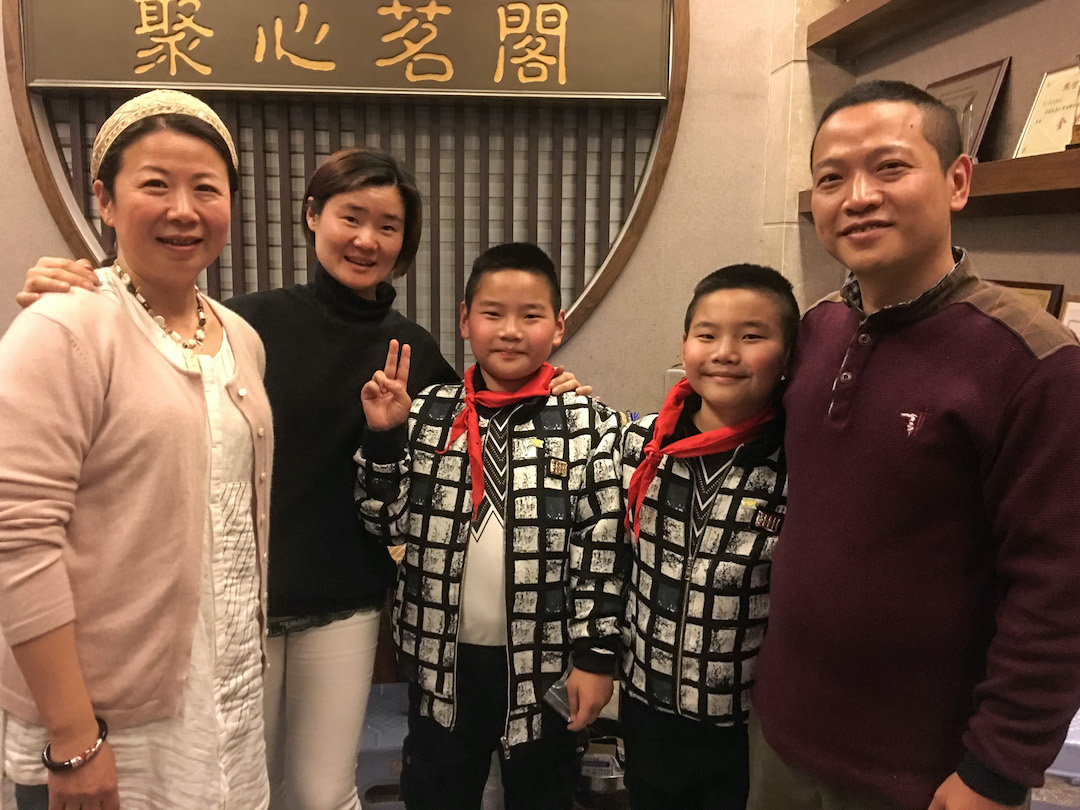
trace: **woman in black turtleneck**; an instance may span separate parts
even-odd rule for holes
[[[273,809],[294,810],[358,809],[355,769],[378,636],[380,610],[396,570],[384,544],[362,532],[354,508],[355,454],[364,426],[359,390],[383,366],[391,337],[412,346],[411,394],[433,383],[457,382],[459,375],[444,359],[433,336],[392,308],[396,292],[387,279],[406,273],[416,255],[422,227],[422,200],[413,178],[396,160],[380,151],[361,148],[336,152],[314,172],[305,193],[305,229],[319,262],[308,284],[236,297],[226,303],[256,328],[266,347],[267,363],[265,382],[272,405],[276,439],[270,521],[268,666],[265,681],[267,738]]]

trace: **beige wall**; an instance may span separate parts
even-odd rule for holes
[[[1075,0],[988,0],[952,21],[878,52],[855,67],[840,68],[805,50],[805,25],[844,0],[692,0],[690,60],[684,113],[669,173],[654,213],[629,264],[586,324],[556,356],[614,405],[644,412],[658,407],[664,395],[663,371],[678,360],[683,313],[694,283],[706,273],[729,262],[750,261],[772,264],[791,278],[804,307],[838,284],[844,273],[819,247],[811,224],[797,217],[796,191],[809,185],[808,150],[814,122],[825,104],[861,76],[900,77],[921,85],[1011,55],[1014,67],[1000,103],[999,126],[987,136],[995,157],[1010,156],[1043,72],[1067,64],[1077,51]],[[1054,217],[998,218],[958,222],[955,240],[971,249],[984,276],[1065,282],[1069,294],[1080,294],[1080,214]],[[6,193],[0,200],[4,264],[0,269],[0,329],[15,315],[12,297],[27,266],[40,254],[68,252],[35,187],[17,134],[5,84],[0,94],[0,155],[4,160]]]
[[[595,387],[599,396],[617,407],[644,412],[658,408],[664,396],[663,371],[678,361],[683,317],[694,283],[712,270],[729,263],[765,260],[765,169],[770,116],[769,103],[773,16],[772,3],[767,0],[691,0],[691,41],[685,105],[672,162],[658,203],[632,259],[588,321],[556,357]]]
[[[3,168],[3,193],[0,198],[0,254],[3,258],[0,268],[0,329],[4,329],[17,312],[13,296],[21,286],[25,270],[41,255],[71,255],[67,247],[45,206],[31,172],[15,123],[8,86],[5,79],[0,88],[0,164]],[[3,51],[3,43],[0,37],[0,55]]]

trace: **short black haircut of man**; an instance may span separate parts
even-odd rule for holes
[[[821,114],[814,137],[814,144],[823,124],[839,110],[873,102],[903,102],[913,104],[921,111],[923,136],[936,150],[943,172],[947,170],[963,151],[963,142],[955,112],[940,101],[925,91],[906,82],[891,80],[873,80],[858,84],[831,102]],[[813,153],[813,142],[811,148],[811,161]]]

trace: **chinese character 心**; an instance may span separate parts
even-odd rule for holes
[[[336,62],[329,60],[315,60],[299,56],[286,50],[282,44],[283,30],[283,20],[279,17],[275,17],[274,23],[275,45],[275,55],[278,60],[287,59],[294,65],[306,69],[320,71],[330,71],[336,67]],[[266,49],[266,38],[263,26],[259,25],[257,29],[257,34],[255,54],[255,62],[262,62],[264,58]],[[298,20],[293,33],[300,33],[306,22],[308,9],[307,5],[301,2],[298,7]],[[329,24],[324,22],[320,25],[313,43],[317,45],[322,42],[329,30]]]

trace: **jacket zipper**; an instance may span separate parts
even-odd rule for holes
[[[683,680],[683,661],[689,597],[689,589],[694,567],[708,521],[707,515],[700,537],[695,540],[691,537],[693,547],[689,549],[686,561],[684,565],[681,620],[678,628],[676,665],[675,669],[674,710],[677,715],[682,715],[681,698],[681,688]],[[726,476],[743,444],[740,445],[733,453],[726,465],[716,474]],[[720,490],[717,490],[709,507],[710,511]],[[692,490],[690,507],[692,523],[692,513],[694,492]]]
[[[507,516],[511,507],[513,471],[514,416],[521,407],[519,403],[507,417],[506,440],[507,451],[506,466],[507,482],[503,516],[504,538],[504,603],[507,623],[507,639],[506,650],[507,662],[506,715],[504,721],[504,732],[500,739],[503,762],[511,757],[511,748],[509,740],[509,727],[511,712],[511,689],[513,670],[511,649],[510,614],[509,601],[511,597],[511,586],[513,582],[512,572],[507,570],[510,555],[505,553],[507,546],[506,539],[511,526]]]

